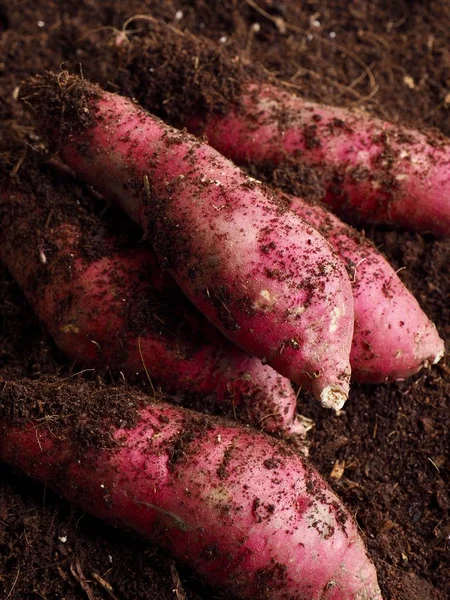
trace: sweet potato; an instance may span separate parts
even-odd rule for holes
[[[347,266],[351,277],[353,291],[355,323],[351,354],[352,378],[357,381],[371,383],[402,379],[418,371],[421,367],[437,363],[444,354],[444,343],[433,324],[423,312],[415,298],[405,287],[392,267],[368,239],[318,204],[310,204],[297,197],[284,195],[291,208],[297,215],[317,229],[330,243]]]
[[[450,235],[450,141],[431,132],[427,134],[377,119],[361,111],[328,106],[308,101],[271,85],[251,83],[244,88],[236,110],[232,108],[225,114],[213,115],[206,120],[197,116],[185,120],[186,127],[194,133],[207,135],[210,144],[226,156],[239,164],[254,163],[280,163],[287,158],[297,160],[321,170],[327,191],[324,201],[342,214],[362,222],[393,223],[406,228],[433,232],[438,235]]]
[[[226,156],[238,163],[276,163],[299,161],[314,166],[323,176],[326,192],[325,201],[350,218],[363,221],[396,223],[408,228],[431,231],[440,235],[448,235],[450,231],[450,141],[431,131],[424,133],[377,119],[362,111],[328,106],[304,100],[283,88],[251,80],[238,61],[212,41],[186,32],[181,36],[162,23],[153,21],[151,36],[132,36],[128,48],[116,49],[116,59],[123,68],[117,70],[117,82],[120,88],[139,100],[144,107],[159,110],[161,114],[197,134],[206,134],[211,144]],[[180,55],[196,57],[196,68],[188,61],[180,65]],[[174,90],[183,90],[183,94],[168,93]]]
[[[340,408],[347,397],[350,374],[349,357],[353,327],[353,303],[350,283],[344,267],[322,236],[280,205],[270,192],[252,180],[208,145],[168,126],[123,97],[105,92],[98,87],[65,73],[59,75],[49,74],[35,78],[22,87],[22,95],[38,116],[38,125],[50,138],[59,132],[61,156],[75,172],[103,193],[115,198],[132,217],[143,226],[159,257],[192,302],[232,341],[250,353],[262,358],[284,376],[311,389],[324,406]]]
[[[148,376],[165,390],[176,392],[191,392],[210,396],[215,408],[243,418],[268,431],[304,436],[309,420],[296,417],[296,396],[290,382],[258,359],[247,355],[228,341],[188,302],[169,275],[162,271],[152,250],[144,247],[124,247],[115,236],[105,230],[99,218],[87,215],[80,209],[66,210],[72,199],[62,198],[54,180],[42,172],[38,172],[41,190],[39,197],[12,188],[0,195],[0,257],[24,291],[30,303],[60,349],[71,359],[89,367],[111,368],[130,376]],[[82,227],[92,229],[90,238]],[[44,201],[48,194],[54,201]]]
[[[206,581],[236,597],[257,600],[382,600],[375,574],[353,520],[318,474],[283,443],[263,434],[162,403],[152,403],[139,409],[135,416],[123,416],[116,407],[116,421],[126,421],[130,425],[118,425],[95,412],[95,406],[102,407],[119,392],[110,386],[102,390],[80,383],[75,391],[78,396],[84,395],[88,410],[80,411],[80,400],[74,416],[72,400],[65,411],[60,407],[69,393],[67,385],[26,383],[3,383],[0,418],[0,458],[57,491],[82,509],[118,526],[133,529],[197,571]],[[130,391],[125,403],[139,405],[146,401]]]

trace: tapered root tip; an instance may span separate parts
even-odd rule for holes
[[[445,353],[445,348],[444,348],[437,354],[432,363],[434,365],[436,364],[444,357]]]
[[[286,427],[283,433],[288,437],[298,437],[304,439],[309,431],[313,428],[315,424],[314,421],[300,414],[295,416],[295,418],[291,424]]]
[[[348,396],[347,392],[339,386],[335,386],[331,385],[326,387],[321,391],[320,396],[320,401],[323,407],[331,409],[337,411],[343,408]]]
[[[299,453],[306,457],[309,455],[309,444],[306,439],[308,433],[315,425],[314,421],[300,414],[295,416],[293,422],[285,427],[282,432],[282,437],[287,440],[289,440],[290,445]]]

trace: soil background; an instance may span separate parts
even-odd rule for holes
[[[433,127],[450,136],[450,4],[449,0],[423,1],[293,1],[258,0],[191,1],[45,0],[0,1],[0,136],[10,130],[34,140],[28,117],[15,99],[22,78],[48,68],[58,71],[62,66],[117,91],[122,87],[111,39],[131,15],[150,15],[183,30],[208,37],[262,77],[278,78],[306,97],[332,104],[361,106],[383,118],[421,128]],[[385,600],[444,600],[448,598],[450,544],[448,454],[450,364],[446,358],[440,364],[404,382],[374,386],[353,386],[349,402],[338,416],[325,411],[305,396],[300,410],[316,422],[311,434],[310,459],[355,515],[379,573],[379,578]],[[6,600],[104,600],[210,599],[228,597],[219,590],[209,590],[189,571],[143,541],[110,528],[69,506],[43,487],[0,465],[0,598]],[[365,230],[391,261],[446,340],[450,340],[450,242],[390,228],[370,227]],[[0,380],[76,372],[55,348],[9,274],[0,265]],[[263,173],[253,172],[287,189],[315,198],[320,190],[320,173],[300,170],[297,181],[279,170]],[[142,37],[151,32],[151,22],[136,19],[127,28]],[[114,373],[98,373],[94,376],[113,381]],[[155,105],[155,112],[162,114],[164,107]]]

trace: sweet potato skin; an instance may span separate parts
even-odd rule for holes
[[[320,477],[302,459],[283,444],[265,435],[164,404],[152,403],[140,411],[137,423],[128,429],[115,429],[111,435],[115,444],[107,448],[80,449],[70,426],[56,435],[48,428],[33,422],[10,423],[4,417],[0,423],[0,458],[34,478],[41,480],[86,511],[119,526],[133,529],[193,568],[210,583],[240,598],[283,600],[381,600],[374,568],[368,559],[354,522]],[[29,384],[30,404],[36,402]]]
[[[83,234],[80,221],[71,214],[67,223],[54,227],[48,226],[39,236],[39,246],[46,249],[43,262],[34,236],[30,236],[30,228],[37,226],[34,217],[38,211],[44,213],[40,222],[46,223],[47,215],[37,198],[12,189],[0,195],[0,257],[24,291],[30,303],[58,346],[70,359],[88,367],[109,368],[120,371],[127,377],[148,376],[166,391],[195,393],[210,396],[216,409],[238,416],[267,431],[288,435],[305,436],[308,420],[299,420],[296,415],[296,396],[290,382],[258,359],[250,356],[231,344],[190,305],[167,272],[163,272],[153,251],[147,247],[124,247],[98,223],[97,255],[90,259],[83,255]],[[41,177],[50,186],[49,179],[42,173]]]
[[[444,354],[444,342],[439,336],[435,326],[422,311],[417,301],[400,280],[396,272],[368,239],[318,204],[310,204],[298,197],[284,195],[292,210],[301,218],[317,229],[331,244],[348,268],[353,289],[355,324],[351,355],[352,379],[365,383],[375,383],[402,379],[416,373],[421,367],[436,364]]]
[[[340,408],[346,398],[350,374],[349,357],[353,327],[353,303],[350,283],[343,266],[320,235],[278,204],[271,193],[253,181],[209,146],[166,125],[126,99],[70,77],[65,84],[53,74],[30,82],[22,91],[28,102],[39,107],[50,131],[58,108],[61,119],[61,102],[73,103],[82,96],[83,104],[76,108],[77,117],[61,143],[61,155],[71,168],[104,194],[115,198],[136,221],[142,224],[158,255],[188,297],[228,338],[251,354],[261,357],[281,374],[313,391],[325,406]]]
[[[243,92],[238,110],[231,109],[226,115],[213,115],[204,123],[201,117],[186,118],[185,124],[193,133],[206,135],[211,145],[239,164],[253,162],[281,163],[286,156],[320,169],[327,191],[324,201],[336,211],[360,222],[391,223],[407,228],[448,236],[450,232],[450,142],[432,133],[426,134],[377,119],[361,111],[328,106],[308,101],[271,85],[250,83]]]

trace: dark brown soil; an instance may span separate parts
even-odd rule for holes
[[[30,119],[15,99],[21,79],[46,69],[69,69],[112,89],[132,93],[136,83],[132,68],[125,70],[130,57],[126,39],[118,49],[113,43],[128,17],[144,14],[163,19],[175,28],[206,36],[227,49],[230,61],[238,55],[249,73],[282,79],[307,97],[335,104],[364,106],[379,116],[421,128],[433,126],[450,136],[450,53],[448,0],[409,2],[323,0],[304,2],[265,0],[168,1],[70,0],[59,2],[44,0],[0,1],[0,134],[26,140],[27,152],[41,154],[44,150],[30,127]],[[445,600],[448,596],[450,539],[448,451],[450,366],[446,358],[437,366],[402,383],[373,386],[353,386],[350,401],[338,417],[327,413],[306,397],[301,410],[316,421],[311,436],[311,459],[355,515],[377,567],[385,600]],[[45,488],[26,479],[2,464],[0,468],[0,598],[7,600],[86,600],[207,599],[225,597],[204,587],[193,574],[142,541],[112,529],[70,507]],[[432,237],[379,227],[366,231],[400,271],[402,277],[446,340],[450,340],[450,243]],[[67,377],[80,369],[66,362],[37,321],[19,289],[5,269],[0,266],[0,380],[51,375]],[[284,188],[314,199],[320,196],[320,174],[300,168],[295,181],[290,173],[277,169],[270,173],[254,172]],[[150,21],[134,20],[127,25],[133,36],[148,36],[158,57],[178,63],[178,72],[187,71],[195,58],[180,54],[175,61]],[[211,83],[222,74],[221,67],[212,51],[211,68],[200,82],[205,93],[194,99],[203,110],[221,107]],[[163,104],[150,89],[146,102],[155,102],[154,110],[175,122],[179,116],[181,79],[169,93],[172,102]],[[110,386],[121,376],[112,373],[85,374]],[[187,107],[193,101],[194,87],[182,89]],[[238,74],[226,90],[231,96],[239,83]]]

